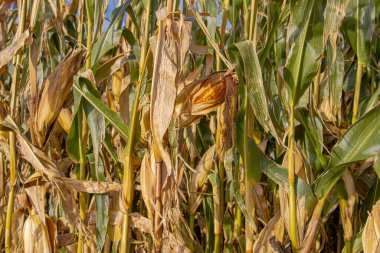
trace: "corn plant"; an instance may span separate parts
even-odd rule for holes
[[[374,253],[380,251],[380,159],[380,136],[379,37],[380,2],[373,0],[272,0],[208,0],[111,0],[53,0],[5,0],[0,2],[0,234],[1,250],[7,252],[305,252],[355,252]]]

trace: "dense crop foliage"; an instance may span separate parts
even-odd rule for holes
[[[0,4],[0,233],[1,251],[10,252],[336,252],[380,252],[380,92],[379,79],[380,48],[379,37],[380,1],[374,0],[122,0],[71,0],[2,0]]]

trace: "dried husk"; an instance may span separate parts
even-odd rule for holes
[[[32,253],[36,252],[43,253],[48,253],[52,252],[50,244],[50,239],[48,230],[46,226],[38,215],[30,215],[25,222],[23,231],[24,253]]]
[[[155,53],[154,55],[155,61],[153,73],[150,114],[150,120],[151,128],[154,144],[154,150],[160,155],[156,157],[163,160],[167,168],[170,176],[172,168],[170,157],[165,148],[165,141],[164,136],[171,122],[174,111],[181,71],[189,48],[191,36],[191,22],[185,22],[183,15],[179,20],[175,20],[166,16],[166,7],[157,12],[161,28],[157,37],[150,38],[150,42]]]
[[[372,210],[368,217],[363,230],[362,237],[363,252],[366,253],[373,253],[380,252],[380,201],[378,201],[372,208]]]
[[[45,81],[43,90],[42,91],[37,109],[37,115],[35,121],[35,127],[37,139],[39,146],[43,145],[52,124],[57,118],[60,113],[66,99],[72,90],[73,78],[82,66],[84,58],[84,49],[78,49],[73,51],[63,59]]]

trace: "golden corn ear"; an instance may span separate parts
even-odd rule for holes
[[[213,73],[201,79],[194,81],[180,91],[177,97],[175,111],[177,115],[177,123],[179,127],[184,127],[189,125],[198,120],[201,116],[206,115],[215,110],[219,106],[224,103],[230,94],[227,92],[229,89],[228,85],[233,86],[237,86],[237,77],[235,72],[227,70],[228,71],[221,71]]]

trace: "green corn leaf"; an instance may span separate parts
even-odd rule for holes
[[[290,41],[293,45],[289,54],[284,70],[284,76],[290,95],[290,103],[295,106],[312,81],[317,71],[318,65],[318,58],[322,52],[323,44],[323,9],[319,1],[311,0],[305,0],[299,1],[293,6],[291,13],[294,24],[293,31],[290,36]]]
[[[123,15],[127,8],[130,4],[130,1],[127,1],[112,11],[111,17],[111,21],[106,32],[102,34],[98,41],[96,42],[91,50],[91,67],[94,73],[96,73],[96,67],[99,61],[108,51],[116,46],[119,42],[120,37],[122,33],[122,29],[114,30],[117,24],[119,19],[123,17]]]
[[[253,140],[249,138],[248,144],[249,156],[252,161],[256,166],[259,169],[277,184],[283,187],[287,192],[289,188],[288,181],[288,174],[287,170],[280,165],[271,160],[264,155]],[[300,178],[296,176],[296,184],[297,200],[305,197],[306,201],[306,208],[309,214],[311,214],[316,203],[316,199],[313,193],[311,186],[304,181]]]
[[[347,130],[347,131],[338,141],[333,148],[328,166],[326,170],[316,181],[314,185],[315,193],[318,197],[325,196],[330,192],[340,178],[346,168],[351,164],[360,161],[362,161],[377,154],[380,150],[380,136],[378,133],[378,129],[380,129],[380,107],[376,107],[361,118]]]
[[[370,52],[372,37],[374,29],[375,19],[375,9],[374,0],[351,0],[348,6],[347,10],[347,14],[343,22],[343,32],[357,56],[359,61],[364,64],[370,64]]]
[[[83,89],[83,90],[76,84],[74,84],[74,89],[80,94],[97,110],[114,126],[119,133],[122,138],[126,141],[128,140],[128,127],[119,115],[104,104],[101,100],[97,98],[93,95],[87,90]]]
[[[262,77],[261,69],[257,55],[254,45],[253,41],[244,41],[234,44],[231,48],[231,56],[233,56],[235,65],[239,64],[240,58],[242,64],[241,71],[242,72],[238,71],[240,83],[245,83],[247,86],[247,94],[250,103],[252,107],[256,118],[260,123],[266,131],[268,131],[277,138],[277,133],[275,128],[270,117],[269,110],[268,101],[266,97],[266,94]]]
[[[107,194],[95,194],[96,216],[96,247],[98,252],[101,252],[106,239],[107,229],[109,218],[109,213],[108,215],[109,207],[109,198]],[[90,164],[91,170],[91,175],[93,180],[100,181],[105,181],[104,167],[101,161],[97,166],[95,160],[96,158],[93,153],[87,156]]]

